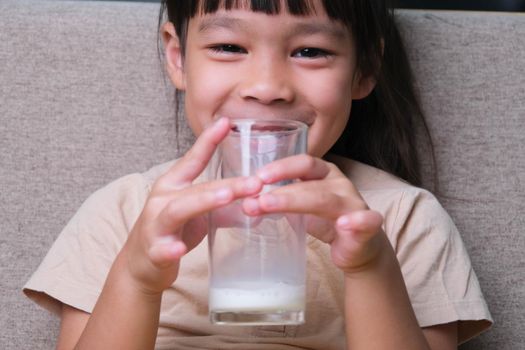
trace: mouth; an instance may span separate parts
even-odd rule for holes
[[[222,117],[225,117],[231,120],[235,119],[240,120],[246,119],[244,120],[267,121],[274,120],[293,121],[297,121],[307,125],[307,127],[312,127],[315,118],[303,115],[292,115],[288,114],[284,116],[280,115],[266,115],[259,117],[254,118],[252,113],[243,114],[243,116],[239,116],[238,113],[230,114],[223,113],[215,116],[213,119],[216,120]]]

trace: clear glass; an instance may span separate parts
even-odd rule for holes
[[[273,214],[256,217],[245,216],[240,207],[240,200],[209,214],[210,231],[208,236],[210,281],[209,298],[210,319],[212,323],[236,325],[268,325],[299,324],[304,323],[305,291],[306,239],[303,215],[296,214]],[[232,120],[233,125],[229,134],[219,147],[210,167],[212,178],[222,178],[254,175],[258,168],[278,159],[306,152],[307,136],[307,126],[301,122],[277,120]],[[283,181],[279,183],[265,186],[263,192],[270,191],[291,181]]]

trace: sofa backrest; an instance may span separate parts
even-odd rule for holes
[[[461,232],[495,321],[494,329],[464,345],[463,349],[525,349],[525,103],[525,18],[524,14],[441,11],[410,11],[402,13],[400,22],[417,80],[423,105],[434,140],[439,184],[437,195],[454,220]]]
[[[131,172],[142,171],[155,164],[177,157],[192,144],[193,138],[184,122],[175,123],[173,91],[163,75],[156,44],[158,4],[90,1],[2,0],[0,4],[0,189],[1,196],[0,225],[0,344],[3,349],[53,349],[59,321],[30,303],[21,293],[21,287],[35,269],[64,225],[89,194],[111,180]],[[525,177],[525,15],[427,11],[400,11],[399,20],[416,75],[424,108],[434,137],[440,191],[438,195],[461,231],[496,323],[492,330],[462,347],[466,349],[517,349],[525,347],[525,279],[524,275]]]

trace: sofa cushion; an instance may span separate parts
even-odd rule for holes
[[[88,1],[3,0],[0,4],[0,144],[0,187],[2,201],[0,213],[0,294],[0,344],[9,349],[48,349],[53,347],[58,329],[58,320],[35,306],[22,295],[21,289],[67,221],[89,194],[111,180],[131,172],[141,171],[179,155],[194,141],[186,125],[181,121],[177,136],[172,88],[161,72],[156,43],[158,4]],[[524,233],[525,171],[525,17],[521,15],[482,13],[426,11],[401,11],[399,19],[416,75],[424,107],[435,142],[439,180],[438,195],[461,231],[496,323],[492,330],[462,347],[466,349],[516,349],[525,347]],[[430,171],[426,170],[426,184],[430,185]]]

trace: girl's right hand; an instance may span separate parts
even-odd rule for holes
[[[222,118],[203,132],[186,155],[177,161],[170,170],[156,181],[141,213],[134,226],[122,251],[126,261],[127,270],[132,278],[144,292],[156,294],[161,293],[173,283],[177,277],[181,258],[200,243],[207,233],[206,213],[230,203],[234,200],[259,193],[262,188],[262,181],[255,177],[243,177],[218,180],[193,185],[194,180],[204,171],[217,146],[230,131],[229,119]]]

